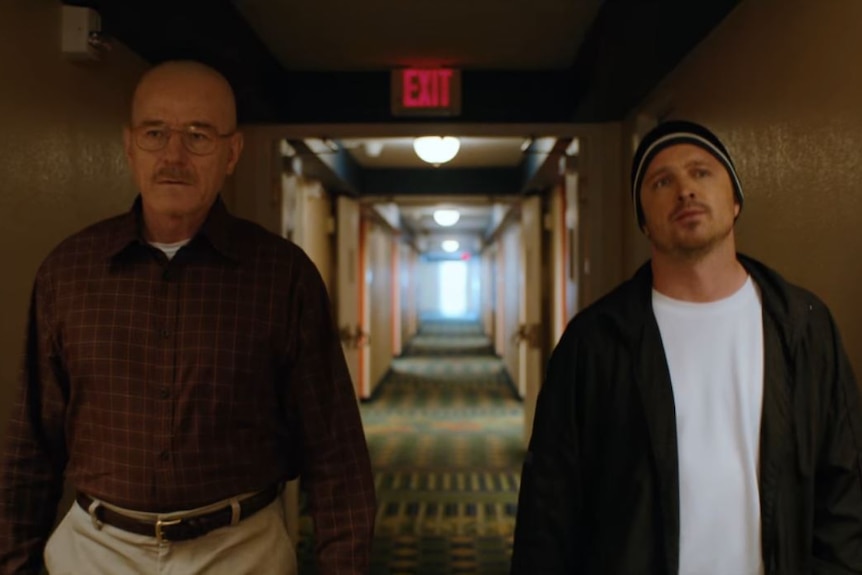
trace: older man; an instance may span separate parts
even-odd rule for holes
[[[811,293],[790,284],[761,263],[736,253],[734,224],[744,202],[742,188],[730,156],[718,138],[703,126],[682,121],[661,124],[643,138],[632,166],[632,198],[638,222],[651,244],[652,258],[631,279],[573,319],[554,352],[540,396],[527,460],[524,464],[512,563],[512,574],[590,574],[777,575],[862,573],[862,402],[837,329],[825,305]]]
[[[143,76],[134,94],[131,122],[124,132],[125,151],[140,194],[129,213],[96,224],[62,242],[40,266],[33,289],[20,395],[12,415],[0,476],[0,574],[38,573],[44,560],[50,572],[122,575],[136,573],[296,573],[296,557],[277,501],[281,483],[301,473],[314,521],[320,574],[366,574],[375,507],[370,465],[357,405],[321,278],[308,257],[293,244],[228,213],[219,195],[226,176],[233,172],[244,143],[236,125],[234,96],[227,81],[217,71],[193,62],[170,62],[156,67]],[[54,519],[64,475],[77,491],[76,502],[46,544]]]

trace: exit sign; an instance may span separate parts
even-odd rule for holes
[[[391,108],[393,116],[452,116],[459,115],[461,111],[461,81],[460,70],[445,68],[407,68],[392,71]]]

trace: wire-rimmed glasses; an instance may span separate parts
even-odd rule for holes
[[[232,136],[235,132],[220,134],[215,127],[203,124],[191,124],[178,128],[172,128],[164,124],[145,124],[132,129],[133,138],[136,144],[140,149],[152,152],[159,151],[165,148],[174,132],[179,134],[183,145],[188,152],[197,155],[208,155],[214,152],[220,139]]]

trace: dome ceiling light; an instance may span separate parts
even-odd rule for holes
[[[444,251],[448,253],[453,253],[459,249],[460,245],[457,240],[445,240],[441,242],[441,246]]]
[[[452,226],[458,222],[460,218],[460,214],[457,210],[451,209],[439,209],[434,211],[433,216],[434,221],[439,225],[443,227],[448,227]]]
[[[460,139],[450,136],[443,137],[437,136],[422,136],[414,139],[413,146],[415,152],[420,159],[435,166],[445,163],[453,159],[460,149]]]

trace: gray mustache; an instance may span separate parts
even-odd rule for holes
[[[157,171],[154,177],[155,181],[162,180],[168,180],[177,181],[186,184],[190,184],[194,183],[194,176],[190,171],[177,167],[172,167],[165,167]]]

